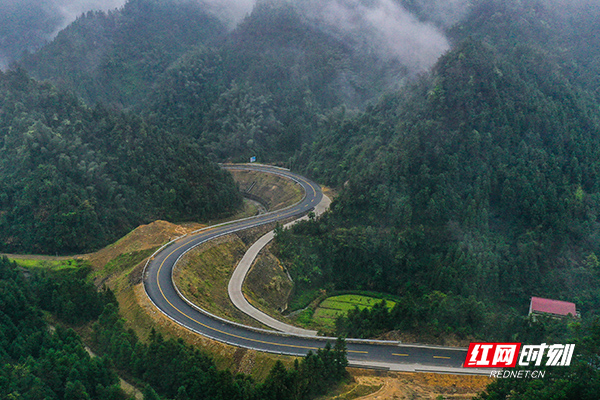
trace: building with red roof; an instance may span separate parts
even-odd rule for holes
[[[574,303],[537,297],[532,297],[530,302],[529,315],[541,315],[562,318],[570,316],[573,317],[580,317],[576,310],[576,306]]]

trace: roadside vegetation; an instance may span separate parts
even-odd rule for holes
[[[247,325],[265,328],[265,326],[238,310],[229,299],[227,286],[233,271],[251,244],[265,233],[273,229],[273,225],[256,228],[209,242],[187,253],[180,261],[174,275],[175,282],[186,298],[200,307],[216,315]],[[274,256],[266,248],[259,256],[250,271],[244,285],[244,292],[254,306],[277,318],[283,318],[281,312],[287,308],[287,303],[292,284]],[[265,207],[265,211],[275,211],[292,205],[302,200],[304,194],[301,187],[288,179],[272,174],[249,171],[233,171],[232,175],[237,186],[242,191],[252,188],[250,193],[255,195]],[[242,218],[246,216],[243,212],[236,214],[236,218]]]
[[[288,308],[288,304],[289,298],[293,289],[293,283],[289,278],[278,259],[270,252],[270,243],[259,253],[244,282],[242,290],[245,296],[253,306],[277,319],[293,325],[294,321],[290,321],[285,318],[284,313]]]
[[[9,257],[10,261],[14,262],[18,265],[25,268],[30,269],[55,270],[77,268],[81,267],[84,262],[83,260],[75,259],[53,259],[49,257],[47,259],[31,258],[15,258],[13,259]]]
[[[391,301],[381,300],[376,298],[360,295],[349,294],[343,295],[328,297],[319,304],[312,315],[312,322],[322,330],[329,332],[335,332],[337,319],[341,316],[345,316],[351,312],[367,310],[372,313],[376,313],[379,308],[387,308],[388,312],[394,307],[395,302]],[[343,331],[348,337],[361,337],[354,334],[349,334],[349,332]]]
[[[293,368],[287,369],[280,360],[276,362],[264,382],[257,382],[250,377],[224,370],[219,371],[211,357],[181,340],[167,339],[153,329],[147,339],[142,340],[130,329],[126,329],[125,322],[119,314],[117,300],[110,288],[99,291],[87,278],[89,268],[36,271],[26,279],[15,263],[5,258],[0,258],[0,303],[4,305],[0,311],[0,360],[3,366],[0,370],[0,393],[3,398],[17,398],[25,400],[52,399],[82,399],[91,398],[117,400],[129,398],[120,387],[118,375],[123,375],[143,389],[144,399],[174,398],[197,399],[311,399],[326,392],[332,385],[347,377],[345,344],[342,339],[295,362]],[[93,322],[90,345],[101,357],[91,357],[79,336],[63,324],[78,326]],[[55,327],[51,330],[42,318],[43,312],[49,312],[55,320]]]
[[[265,329],[265,326],[238,310],[231,301],[228,295],[228,283],[235,267],[248,248],[237,235],[233,234],[226,237],[217,239],[201,245],[187,253],[179,262],[173,276],[175,284],[186,298],[199,307],[215,315],[240,323]]]
[[[386,316],[394,307],[397,302],[390,300],[393,296],[375,293],[362,294],[352,293],[341,294],[329,296],[326,291],[321,291],[320,295],[308,304],[297,309],[292,308],[286,312],[286,317],[294,324],[307,328],[316,330],[322,334],[329,336],[335,336],[338,330],[342,336],[362,338],[365,337],[371,337],[374,335],[360,335],[355,332],[349,332],[344,329],[338,329],[339,324],[338,320],[352,313],[357,312],[363,314],[373,312],[381,312],[380,309],[385,308]]]

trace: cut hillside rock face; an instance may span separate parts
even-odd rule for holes
[[[259,198],[269,211],[273,211],[282,209],[296,203],[302,199],[303,195],[301,187],[288,179],[272,174],[256,172],[255,171],[229,170],[242,192]]]
[[[283,313],[287,309],[289,297],[293,288],[293,283],[289,278],[284,269],[277,258],[271,254],[268,248],[260,253],[247,276],[244,285],[245,285],[244,292],[251,293],[254,300],[260,303],[262,299],[265,304],[260,304]]]

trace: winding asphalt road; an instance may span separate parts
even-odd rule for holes
[[[149,259],[144,272],[144,285],[147,294],[156,307],[169,318],[181,325],[199,334],[231,345],[273,353],[301,356],[324,346],[327,341],[333,342],[335,338],[313,337],[287,334],[254,328],[228,321],[210,314],[187,301],[176,288],[173,282],[172,275],[175,264],[186,252],[211,239],[239,231],[301,215],[309,211],[320,202],[323,195],[319,185],[301,176],[285,170],[267,166],[252,165],[226,166],[229,169],[244,169],[276,174],[292,179],[303,187],[306,195],[302,201],[289,208],[245,219],[206,228],[195,233],[175,240],[162,247]],[[418,345],[409,345],[396,342],[347,339],[349,365],[386,369],[398,371],[415,371],[476,374],[490,372],[461,368],[466,356],[466,349]]]

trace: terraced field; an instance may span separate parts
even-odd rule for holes
[[[59,270],[73,268],[79,268],[85,264],[85,260],[69,259],[51,259],[50,257],[46,258],[27,258],[27,256],[23,256],[21,259],[19,255],[14,258],[12,257],[8,257],[10,260],[16,262],[20,266],[27,268],[35,268],[46,269]]]
[[[312,317],[312,321],[323,328],[332,330],[335,329],[335,321],[337,317],[344,314],[357,307],[361,310],[365,308],[371,309],[376,304],[382,301],[382,299],[368,296],[353,294],[344,294],[346,295],[332,296],[322,301],[316,309]],[[386,300],[386,305],[390,311],[396,304],[394,301]]]

